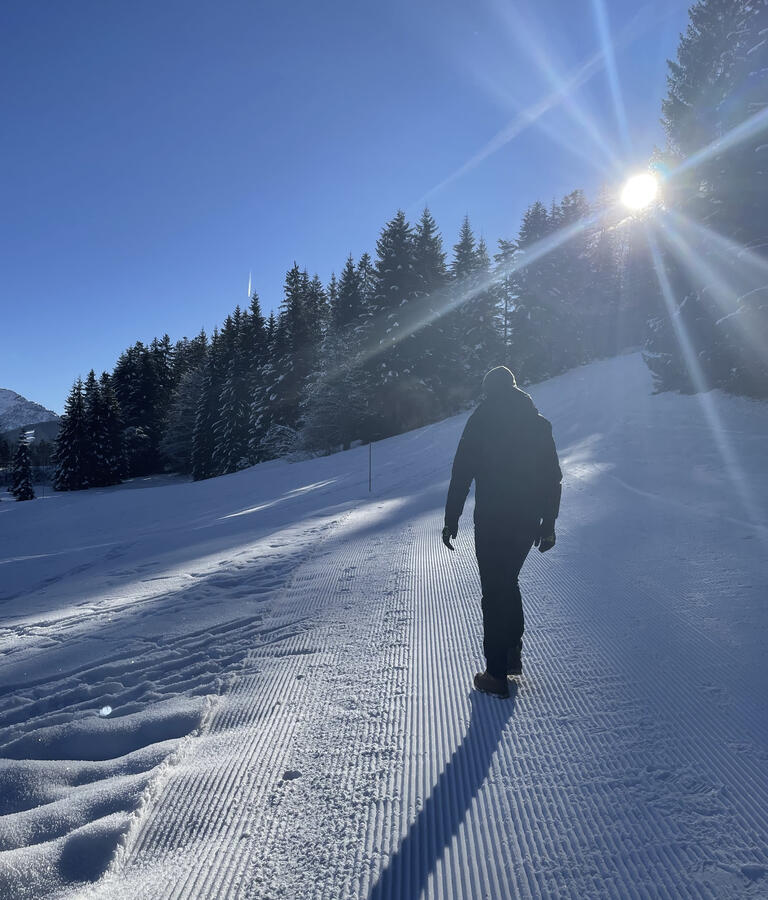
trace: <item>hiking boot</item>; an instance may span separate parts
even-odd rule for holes
[[[504,698],[509,697],[509,688],[506,678],[496,678],[486,671],[484,672],[475,674],[474,679],[474,687],[479,691]]]

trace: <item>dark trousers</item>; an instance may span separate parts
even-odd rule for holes
[[[533,529],[526,527],[511,529],[507,527],[485,527],[475,524],[475,546],[482,588],[482,604],[484,635],[484,653],[489,674],[498,678],[506,678],[508,652],[520,645],[524,630],[524,616],[518,578],[520,571],[533,543]]]

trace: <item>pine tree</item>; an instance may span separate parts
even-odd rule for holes
[[[338,449],[347,449],[354,439],[369,440],[373,426],[369,411],[369,392],[364,369],[347,351],[345,341],[350,333],[349,329],[343,333],[330,332],[324,340],[320,366],[308,383],[302,402],[300,443],[305,449],[329,452]]]
[[[12,483],[10,491],[17,501],[31,500],[35,498],[32,482],[30,453],[26,435],[22,433],[19,438],[18,446],[14,458],[12,470]]]
[[[162,422],[169,403],[172,390],[175,385],[174,376],[175,367],[174,350],[168,334],[164,334],[161,339],[153,339],[150,348],[155,369],[155,376],[157,383],[157,391],[158,407],[157,418]]]
[[[341,273],[337,288],[336,295],[330,297],[330,322],[331,328],[336,334],[340,334],[348,327],[359,323],[364,311],[364,305],[361,284],[360,273],[354,262],[351,253],[346,261]]]
[[[174,388],[178,385],[183,375],[194,369],[199,369],[204,365],[207,353],[208,340],[205,330],[201,329],[197,336],[191,339],[185,337],[175,343],[172,358],[171,382]]]
[[[383,229],[377,243],[377,258],[375,266],[375,292],[373,300],[374,338],[378,341],[381,358],[376,363],[382,383],[396,380],[400,373],[397,367],[397,346],[402,337],[399,319],[404,316],[407,304],[412,300],[416,285],[414,262],[413,235],[403,212],[399,210],[396,215]]]
[[[249,455],[253,464],[273,458],[272,451],[267,449],[266,438],[276,421],[279,395],[277,391],[284,359],[288,351],[287,331],[283,317],[278,318],[271,311],[266,328],[265,361],[260,371],[259,388],[253,392],[249,416]]]
[[[302,400],[313,373],[317,371],[319,350],[328,316],[327,299],[319,278],[315,275],[311,281],[306,272],[295,263],[286,276],[283,300],[274,333],[269,360],[264,372],[265,395],[258,400],[258,407],[251,411],[252,432],[251,439],[252,455],[259,459],[268,458],[277,446],[286,448],[289,434],[296,434],[300,423]],[[269,449],[265,446],[270,430],[279,435],[279,440],[269,439]],[[254,434],[261,435],[256,444]]]
[[[265,359],[267,343],[267,332],[266,323],[262,312],[258,294],[253,291],[247,315],[243,319],[241,331],[242,347],[245,358],[247,372],[256,373],[264,363]]]
[[[297,355],[293,351],[306,344],[307,336],[304,328],[302,295],[303,291],[301,271],[295,262],[293,268],[287,273],[284,288],[284,297],[279,312],[269,369],[270,381],[268,388],[268,403],[273,420],[271,424],[288,425],[294,424],[298,416],[298,406],[300,394],[301,373],[296,371]]]
[[[192,456],[197,413],[200,397],[203,392],[205,365],[190,369],[182,374],[174,392],[160,449],[171,471],[187,474],[192,473]]]
[[[485,373],[494,366],[501,364],[504,353],[499,331],[499,315],[497,294],[494,289],[494,280],[491,274],[491,265],[486,243],[481,236],[476,249],[475,260],[475,286],[463,309],[466,326],[465,339],[468,350],[468,356],[471,387],[476,390],[476,386],[480,384]]]
[[[100,388],[104,420],[104,429],[105,441],[103,449],[105,460],[105,466],[108,476],[107,484],[118,484],[125,475],[125,456],[123,444],[123,426],[120,408],[114,391],[109,373],[103,372],[100,378]]]
[[[515,281],[513,274],[514,257],[517,246],[515,241],[498,239],[498,251],[494,256],[494,288],[500,319],[500,336],[502,348],[502,364],[508,367],[512,366],[511,351],[511,318],[517,297],[515,287]]]
[[[372,307],[376,291],[376,272],[374,264],[369,254],[365,252],[361,256],[357,266],[360,293],[362,300],[363,309],[364,313]]]
[[[559,299],[551,255],[534,256],[530,249],[552,233],[553,223],[543,204],[537,200],[525,213],[518,236],[513,260],[515,307],[510,319],[511,334],[510,349],[514,370],[523,384],[537,381],[562,371],[562,364],[553,347],[552,337],[558,330],[557,310]]]
[[[54,487],[56,491],[79,490],[87,487],[87,440],[82,380],[78,378],[73,386],[65,405],[64,413],[61,418],[59,431],[56,441],[56,469],[54,479]]]
[[[450,303],[449,281],[441,234],[429,209],[425,207],[421,217],[414,230],[413,247],[414,269],[416,277],[415,330],[411,350],[413,359],[411,365],[414,375],[430,393],[425,399],[433,409],[432,418],[439,414],[451,411],[447,397],[452,381],[451,362],[448,356],[448,343]]]
[[[213,457],[215,445],[215,436],[214,427],[218,417],[219,400],[223,378],[221,367],[222,350],[220,346],[221,340],[218,330],[214,329],[203,374],[201,389],[197,401],[191,453],[191,469],[194,480],[200,480],[216,475]]]
[[[553,353],[557,362],[553,371],[562,371],[587,361],[594,356],[592,323],[589,314],[593,284],[590,268],[589,249],[590,231],[585,227],[579,227],[590,215],[591,210],[583,191],[577,189],[563,197],[550,214],[550,227],[552,231],[571,229],[574,234],[552,251],[547,261],[553,274],[551,293],[553,297],[552,311],[556,330],[550,337]]]
[[[721,103],[734,89],[734,61],[735,39],[748,2],[744,0],[698,0],[689,10],[689,24],[678,45],[677,61],[668,61],[669,72],[667,80],[668,94],[662,103],[663,122],[671,150],[684,158],[704,147],[717,137],[720,130]]]
[[[399,210],[394,217],[383,229],[377,242],[377,257],[375,265],[375,292],[370,305],[364,336],[364,354],[366,358],[366,376],[374,393],[372,403],[376,411],[380,435],[393,434],[424,422],[429,411],[424,409],[424,399],[413,371],[414,353],[411,346],[416,332],[413,305],[418,295],[419,279],[414,266],[413,234],[403,212]]]
[[[500,363],[503,351],[497,328],[496,294],[493,289],[487,248],[484,241],[477,244],[468,216],[464,216],[458,242],[454,245],[452,269],[454,298],[452,302],[454,309],[451,322],[452,340],[452,350],[449,354],[454,369],[453,377],[460,387],[461,393],[456,395],[465,401],[477,394],[484,373],[491,367]]]
[[[88,487],[101,487],[112,483],[112,473],[110,463],[110,436],[108,432],[107,417],[100,386],[92,368],[86,379],[84,387],[84,412],[86,436],[85,477]]]
[[[245,336],[241,326],[235,335],[234,344],[227,360],[222,362],[226,368],[219,398],[219,408],[218,417],[214,425],[215,440],[213,454],[213,465],[217,474],[229,474],[245,467],[249,464],[249,416],[251,400],[251,383],[248,366],[248,356],[245,344]],[[240,316],[236,315],[233,326],[241,325]]]
[[[112,384],[120,407],[124,428],[123,438],[128,475],[145,475],[162,470],[162,460],[159,448],[171,395],[172,369],[172,355],[169,341],[166,336],[160,341],[154,340],[148,348],[140,341],[120,355],[112,376]]]
[[[314,364],[318,349],[328,325],[329,317],[329,309],[328,298],[319,277],[316,273],[306,286],[304,300],[305,314],[307,322],[309,357],[310,367]]]
[[[326,329],[331,327],[331,311],[337,304],[339,283],[334,271],[331,275],[326,292],[327,303],[326,306],[326,314],[327,318],[326,323]]]
[[[476,249],[476,240],[470,224],[469,216],[465,215],[461,227],[458,241],[453,248],[452,274],[455,279],[459,280],[471,276],[476,269],[477,262]]]
[[[364,369],[359,360],[359,341],[361,322],[364,312],[358,271],[351,256],[347,259],[335,291],[329,291],[329,324],[318,353],[316,368],[307,381],[301,404],[301,419],[300,444],[306,449],[327,452],[340,447],[347,448],[353,439],[363,439],[370,431],[369,414],[370,395]]]
[[[578,314],[581,321],[580,327],[585,338],[586,358],[591,359],[614,355],[624,348],[640,346],[645,335],[645,319],[637,335],[629,333],[621,305],[621,282],[626,224],[625,211],[618,208],[613,195],[607,188],[602,188],[593,207],[594,221],[585,233],[586,245],[586,287],[580,302]]]

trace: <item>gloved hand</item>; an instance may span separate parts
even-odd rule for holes
[[[543,521],[540,526],[534,541],[534,545],[538,548],[541,553],[546,552],[554,547],[556,542],[555,529],[554,521]]]
[[[445,546],[452,551],[456,550],[450,542],[450,538],[456,539],[458,527],[457,525],[445,525],[442,531],[442,540]]]

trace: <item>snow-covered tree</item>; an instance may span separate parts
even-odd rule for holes
[[[120,408],[114,391],[109,373],[103,372],[100,378],[100,389],[104,422],[104,439],[103,450],[106,470],[109,474],[108,484],[115,484],[120,482],[124,476],[125,470],[125,456],[123,444],[123,426]]]
[[[78,377],[66,401],[63,417],[61,417],[59,431],[56,441],[56,467],[54,479],[54,487],[56,491],[79,490],[87,487],[87,438],[82,380]]]
[[[317,354],[325,316],[325,294],[318,279],[309,280],[307,273],[295,263],[287,273],[284,286],[284,298],[281,306],[271,355],[265,376],[265,390],[270,408],[269,416],[274,423],[295,430],[299,424],[301,400],[307,383],[317,364]],[[267,429],[263,422],[260,431],[265,435]]]
[[[249,418],[251,399],[251,379],[249,369],[249,357],[246,349],[244,329],[238,312],[233,323],[234,341],[228,359],[222,364],[226,366],[219,396],[218,416],[214,426],[215,440],[213,454],[213,465],[217,474],[226,474],[234,472],[249,465]]]
[[[525,211],[513,257],[515,306],[510,318],[510,353],[513,369],[522,383],[530,383],[560,372],[564,367],[555,347],[554,336],[562,333],[561,318],[559,314],[560,286],[556,278],[552,254],[538,256],[533,253],[533,247],[552,233],[553,224],[550,215],[542,203],[537,201]]]
[[[338,335],[347,328],[354,325],[359,324],[364,311],[364,304],[361,284],[360,273],[354,262],[351,253],[346,261],[341,273],[337,286],[336,294],[329,297],[330,313],[330,328]]]
[[[170,470],[184,474],[191,473],[193,444],[198,406],[204,383],[204,365],[187,370],[181,375],[174,392],[160,449],[168,464]]]
[[[85,461],[87,487],[102,487],[116,482],[112,458],[111,435],[109,429],[108,415],[100,384],[91,368],[84,385],[84,404],[85,426],[87,438]]]
[[[369,303],[362,348],[365,360],[367,379],[374,393],[371,399],[378,420],[380,435],[391,434],[424,422],[424,399],[418,377],[414,372],[418,310],[416,303],[419,293],[420,280],[415,268],[413,233],[403,211],[399,210],[383,229],[377,242],[377,256],[375,267],[374,294]]]
[[[12,481],[10,492],[17,501],[33,500],[35,496],[32,484],[30,454],[26,434],[21,432],[12,467]]]
[[[436,222],[429,209],[425,207],[413,233],[413,255],[416,280],[416,300],[414,304],[413,340],[410,349],[412,357],[411,366],[413,374],[420,382],[420,390],[429,392],[425,399],[434,409],[427,419],[433,418],[442,412],[449,411],[444,387],[450,383],[451,375],[450,349],[448,340],[450,320],[450,293],[448,289],[449,280],[441,235]]]
[[[461,386],[464,401],[477,395],[483,375],[490,367],[502,363],[503,349],[498,327],[497,295],[495,291],[487,248],[484,240],[476,241],[468,216],[464,216],[458,242],[454,245],[451,272],[453,280],[453,315],[450,321],[453,347],[449,355],[452,360],[454,382]]]
[[[299,442],[304,449],[327,451],[341,447],[347,447],[353,439],[365,437],[370,430],[370,391],[365,370],[359,359],[359,323],[364,310],[360,294],[358,272],[350,255],[345,265],[336,291],[330,293],[329,325],[319,350],[317,367],[307,382],[301,404],[301,427]]]
[[[372,307],[376,291],[376,272],[374,264],[369,254],[365,252],[361,256],[358,262],[357,271],[359,282],[359,288],[362,301],[363,311],[364,318]]]
[[[213,457],[215,445],[215,434],[214,429],[218,416],[219,399],[223,380],[220,343],[221,339],[217,329],[214,329],[203,374],[201,389],[198,397],[192,443],[191,462],[192,475],[196,481],[216,475]]]
[[[178,385],[183,375],[192,370],[200,369],[205,363],[208,345],[208,340],[205,330],[201,329],[197,336],[191,339],[184,337],[175,343],[172,355],[171,381],[174,388]]]
[[[254,463],[273,458],[274,442],[265,443],[267,434],[275,423],[280,412],[279,403],[280,393],[279,388],[285,364],[285,359],[289,350],[286,324],[283,316],[277,317],[271,312],[266,327],[265,361],[260,370],[258,383],[252,394],[249,415],[249,458]]]
[[[172,356],[169,339],[160,341],[156,340],[148,347],[139,341],[123,353],[118,360],[112,375],[112,384],[120,407],[124,428],[124,444],[128,475],[144,475],[163,470],[159,447],[171,397],[171,372]]]
[[[339,449],[346,449],[354,439],[367,440],[373,427],[369,411],[369,390],[366,381],[366,372],[346,351],[343,335],[333,333],[328,336],[323,346],[322,365],[309,382],[302,403],[302,426],[300,434],[300,445],[306,449],[328,452]]]

